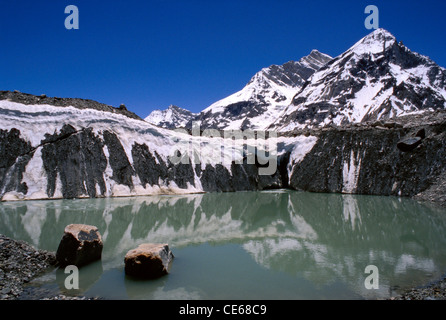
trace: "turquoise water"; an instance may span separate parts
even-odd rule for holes
[[[122,198],[16,202],[0,203],[0,233],[16,239],[24,240],[41,249],[56,251],[66,225],[73,223],[83,223],[97,226],[103,236],[104,246],[102,260],[80,269],[80,290],[66,290],[64,284],[67,274],[56,268],[31,284],[53,292],[74,295],[100,296],[109,299],[364,299],[387,298],[411,287],[425,284],[442,276],[446,270],[446,212],[408,199],[388,197],[309,193],[285,190],[261,192],[217,193],[192,195]],[[155,280],[138,281],[124,275],[124,257],[127,251],[145,242],[168,243],[175,257],[169,275]],[[369,264],[377,267],[379,278],[374,281],[378,289],[366,289],[368,273],[364,270]]]

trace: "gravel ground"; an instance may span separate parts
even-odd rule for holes
[[[56,267],[55,253],[36,249],[30,245],[23,241],[17,241],[0,234],[0,300],[18,300],[23,299],[23,294],[28,299],[32,298],[33,294],[36,295],[36,299],[49,300],[89,300],[94,298],[78,297],[68,297],[60,294],[56,295],[42,296],[42,292],[38,290],[31,290],[26,286],[31,280],[46,272],[50,271]]]
[[[398,296],[392,297],[391,296],[390,300],[446,300],[446,279],[445,277],[437,281],[424,287],[414,288]]]
[[[22,241],[17,241],[4,236],[0,234],[0,300],[20,300],[22,295],[26,295],[27,299],[33,299],[33,293],[36,300],[100,300],[97,297],[89,298],[81,296],[77,297],[71,297],[54,293],[36,290],[30,290],[25,286],[31,280],[56,267],[55,253],[36,249],[30,245]],[[446,300],[446,276],[438,281],[430,284],[424,287],[414,288],[402,294],[388,299],[389,300]]]
[[[0,234],[0,299],[5,300],[13,300],[18,298],[22,292],[25,284],[43,272],[55,266],[56,262],[54,253],[38,250],[23,241],[15,241]]]

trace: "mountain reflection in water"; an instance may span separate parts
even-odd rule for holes
[[[180,267],[189,263],[187,274],[199,269],[202,277],[206,271],[194,265],[192,260],[203,254],[216,263],[210,264],[218,270],[209,270],[217,279],[219,274],[227,280],[232,275],[228,268],[243,269],[239,264],[247,257],[246,267],[253,278],[246,286],[253,285],[256,272],[268,288],[258,287],[254,290],[271,290],[272,297],[259,295],[263,298],[333,298],[344,297],[330,292],[339,285],[347,298],[387,297],[395,288],[420,284],[441,275],[446,269],[446,227],[445,210],[435,209],[412,200],[387,197],[311,193],[282,190],[262,192],[216,193],[173,196],[157,196],[128,198],[14,202],[0,203],[0,232],[15,239],[24,240],[41,249],[56,251],[66,225],[73,223],[96,225],[103,236],[104,248],[100,274],[105,275],[109,271],[115,274],[114,278],[122,276],[123,258],[126,252],[144,242],[168,243],[179,262],[174,260],[172,272],[163,283],[178,279],[182,271]],[[312,295],[273,295],[274,290],[281,290],[278,276],[301,281],[298,286],[303,287],[302,281],[311,283]],[[376,265],[380,273],[380,289],[375,291],[364,288],[365,270],[366,265]],[[233,293],[214,295],[201,292],[209,289],[188,289],[189,284],[183,283],[175,289],[186,292],[187,298],[233,298]],[[273,282],[279,282],[278,288],[270,287]],[[195,279],[195,285],[199,287],[200,280]],[[192,253],[202,248],[201,253]],[[315,295],[314,290],[323,292]],[[275,274],[268,280],[268,274]],[[161,288],[151,288],[155,292]]]

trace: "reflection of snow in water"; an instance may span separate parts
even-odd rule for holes
[[[267,239],[260,241],[254,241],[256,240],[249,241],[243,244],[243,248],[249,253],[258,264],[263,266],[267,268],[271,268],[270,262],[273,260],[272,257],[283,254],[289,251],[298,251],[302,249],[302,245],[300,244],[299,240],[295,239],[285,238],[279,239]]]
[[[408,269],[419,270],[427,272],[434,272],[436,269],[434,261],[431,259],[427,259],[419,257],[414,256],[409,254],[402,254],[398,259],[395,265],[395,273],[400,274],[404,274],[408,272]]]
[[[318,238],[317,234],[313,228],[312,229],[311,225],[306,222],[303,217],[296,214],[290,214],[290,220],[292,224],[295,228],[295,237],[298,238],[306,239],[311,240],[315,240]]]
[[[433,223],[432,218],[419,220],[419,215],[411,215],[417,208],[402,200],[376,198],[379,202],[379,208],[389,209],[389,213],[383,213],[383,209],[375,209],[377,203],[368,198],[366,202],[360,202],[364,198],[353,195],[322,196],[281,191],[275,192],[247,193],[239,199],[232,195],[215,195],[199,194],[183,196],[174,195],[131,198],[66,201],[50,201],[0,204],[0,212],[4,225],[9,229],[17,228],[23,238],[30,238],[37,248],[44,237],[41,230],[55,230],[48,227],[48,221],[55,221],[59,230],[77,214],[86,222],[90,219],[101,223],[104,243],[113,243],[113,248],[108,247],[103,253],[102,265],[104,270],[119,268],[123,262],[123,254],[143,242],[153,242],[168,243],[173,251],[210,242],[218,247],[237,243],[259,265],[273,272],[285,272],[294,276],[298,274],[313,283],[329,285],[338,281],[347,284],[354,291],[364,296],[371,293],[364,289],[364,267],[369,264],[374,264],[383,272],[380,285],[383,292],[399,281],[411,278],[411,274],[437,273],[442,262],[437,252],[443,240],[441,233],[443,223]],[[191,289],[179,288],[172,291],[161,288],[154,293],[155,300],[175,296],[179,299],[198,299],[203,296]],[[409,228],[421,233],[402,243],[400,238],[407,235]],[[435,224],[436,232],[425,235]],[[281,203],[276,213],[272,204]],[[222,204],[216,207],[213,201],[218,200]],[[226,196],[230,199],[226,202],[220,200]],[[15,210],[18,220],[13,220]]]
[[[298,214],[298,212],[294,206],[292,201],[290,197],[288,197],[288,200],[287,207],[291,223],[295,227],[296,231],[296,237],[298,238],[302,238],[312,240],[316,240],[317,238],[317,234],[311,226],[312,225],[308,224],[302,216]]]
[[[42,227],[45,222],[47,218],[47,206],[43,203],[35,202],[32,206],[28,206],[25,214],[20,218],[24,228],[32,241],[31,245],[38,245],[41,237]]]
[[[359,226],[361,223],[361,218],[359,208],[356,199],[351,195],[344,195],[343,198],[343,209],[344,221],[348,222],[350,220],[352,228],[352,230],[355,230],[356,223],[356,219]]]

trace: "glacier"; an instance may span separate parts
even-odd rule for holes
[[[222,136],[191,135],[184,131],[163,129],[141,120],[130,118],[124,115],[93,109],[81,109],[71,106],[63,107],[44,104],[30,105],[4,100],[0,100],[0,127],[4,137],[0,141],[0,147],[3,152],[8,152],[8,145],[20,144],[25,147],[17,154],[9,154],[8,163],[2,166],[0,173],[0,193],[3,201],[19,200],[100,197],[115,197],[166,194],[200,193],[210,191],[257,190],[281,187],[280,171],[276,170],[270,175],[261,177],[262,163],[256,156],[262,155],[258,139],[245,140],[227,139]],[[315,137],[305,137],[295,140],[284,137],[269,137],[266,146],[276,151],[278,156],[283,155],[285,149],[298,148],[300,143],[305,144],[307,139],[313,141]],[[245,161],[250,158],[246,150],[251,151],[255,161],[251,163]]]

